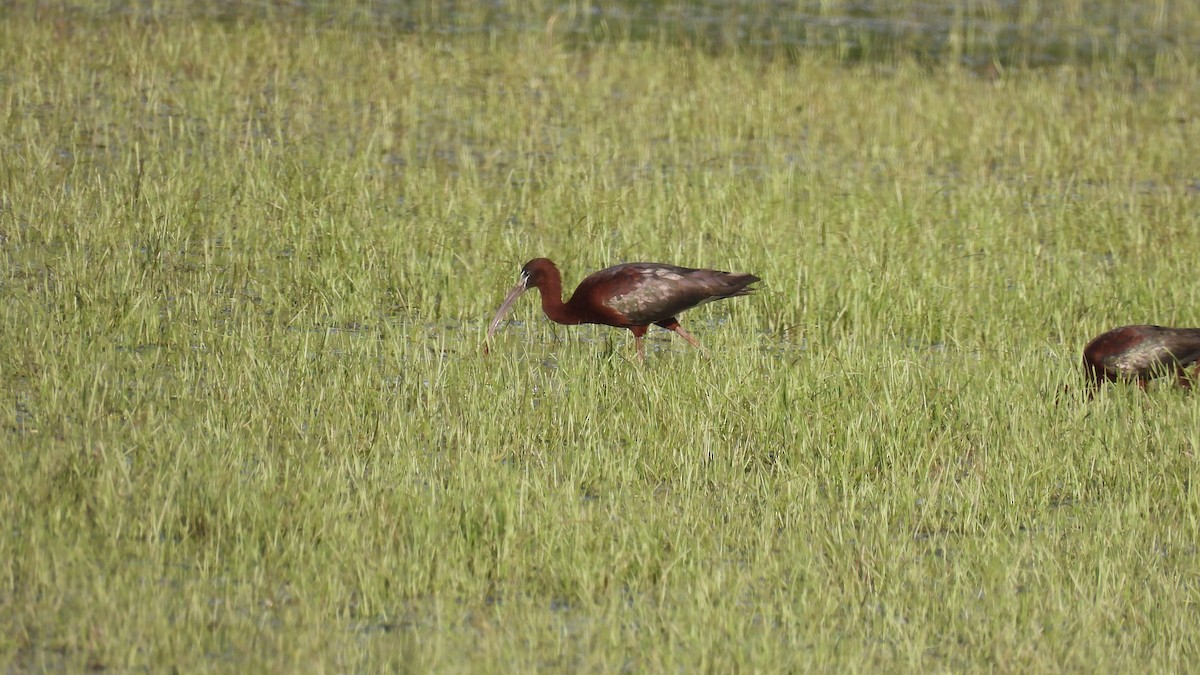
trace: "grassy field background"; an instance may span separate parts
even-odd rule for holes
[[[1106,44],[1155,48],[1076,50],[1046,66],[1007,60],[956,28],[934,60],[895,44],[874,59],[844,45],[747,49],[667,32],[646,40],[573,4],[514,12],[524,30],[488,31],[490,15],[441,16],[436,2],[401,15],[283,5],[93,5],[0,8],[0,670],[721,672],[803,670],[1181,671],[1200,659],[1200,499],[1196,491],[1200,404],[1179,389],[1114,387],[1090,404],[1080,399],[1079,350],[1097,332],[1126,323],[1200,325],[1195,245],[1200,227],[1200,72],[1194,47],[1200,26],[1189,3],[1164,3],[1086,32]],[[528,258],[556,259],[569,286],[606,265],[640,259],[755,273],[765,279],[759,294],[694,309],[682,322],[712,353],[711,360],[657,328],[639,365],[627,330],[553,326],[527,297],[483,357],[485,323]],[[1115,3],[1064,3],[1061,14],[1018,18],[1030,31],[1104,17]]]

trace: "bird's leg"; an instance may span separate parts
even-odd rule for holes
[[[696,339],[683,329],[676,318],[673,317],[662,321],[656,322],[656,325],[675,332],[692,345],[706,355],[708,354],[704,348]]]
[[[635,340],[635,346],[639,362],[644,363],[645,358],[642,337],[648,330],[648,326],[632,326],[628,328],[633,333]]]
[[[1187,372],[1185,367],[1181,365],[1177,365],[1177,370],[1178,386],[1179,386],[1185,389],[1191,389],[1192,382]]]

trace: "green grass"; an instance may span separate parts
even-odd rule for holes
[[[1198,659],[1200,499],[1195,494],[1200,413],[1195,396],[1167,387],[1112,387],[1094,403],[1080,401],[1079,350],[1097,332],[1127,322],[1200,325],[1195,277],[1200,71],[1194,52],[1169,47],[1135,69],[1118,60],[1003,71],[998,79],[905,56],[849,65],[820,50],[777,58],[618,38],[581,45],[550,30],[498,34],[370,31],[323,21],[15,10],[0,19],[0,668],[5,670],[370,671],[1178,671]],[[643,259],[756,273],[762,292],[689,311],[682,322],[714,355],[709,359],[657,328],[640,365],[627,330],[552,325],[526,297],[484,357],[485,323],[528,258],[558,260],[570,285],[606,264]]]

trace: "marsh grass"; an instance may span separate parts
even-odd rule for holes
[[[1094,333],[1121,323],[1195,324],[1197,73],[1193,52],[1167,51],[1138,71],[1104,64],[1007,71],[998,79],[906,58],[848,66],[819,53],[779,60],[622,39],[575,48],[553,34],[362,33],[315,21],[13,14],[1,21],[0,274],[0,651],[5,669],[356,670],[1063,670],[1181,670],[1196,660],[1199,417],[1195,397],[1168,387],[1112,387],[1091,404],[1080,399],[1078,351]],[[551,325],[526,301],[483,358],[483,325],[527,258],[556,258],[571,285],[602,265],[643,258],[756,273],[766,281],[758,294],[689,311],[683,321],[713,354],[711,360],[660,332],[640,366],[625,331]]]

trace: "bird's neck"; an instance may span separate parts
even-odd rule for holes
[[[570,304],[562,302],[562,290],[561,279],[551,278],[542,285],[538,287],[541,297],[542,308],[547,317],[556,323],[569,325],[578,324],[582,322]]]

